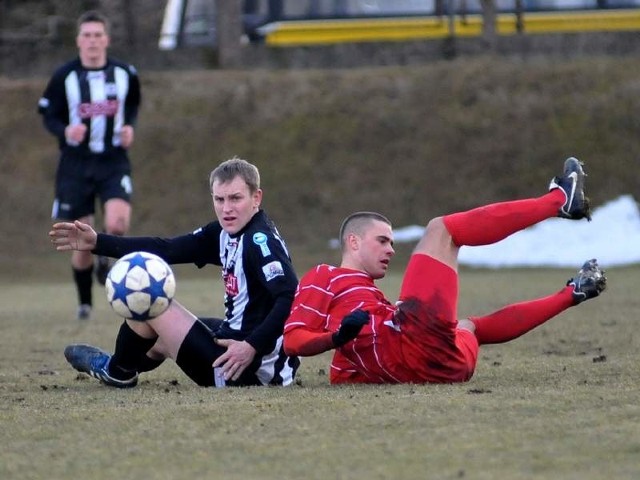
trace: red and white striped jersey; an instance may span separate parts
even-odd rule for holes
[[[385,297],[372,278],[364,272],[322,264],[309,271],[301,280],[297,288],[290,316],[285,323],[285,349],[290,352],[302,355],[314,355],[333,348],[330,336],[337,331],[343,318],[350,313],[358,309],[368,311],[372,320],[363,327],[356,339],[337,349],[332,362],[331,377],[332,384],[344,381],[374,383],[394,383],[398,381],[385,365],[392,365],[388,361],[393,352],[383,350],[379,336],[388,334],[385,330],[393,328],[392,318],[396,309]]]

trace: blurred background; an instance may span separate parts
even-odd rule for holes
[[[0,32],[1,72],[7,75],[37,74],[50,69],[67,54],[74,52],[75,21],[80,13],[89,9],[99,9],[109,16],[113,25],[112,51],[114,55],[124,55],[141,68],[246,67],[324,67],[419,63],[466,54],[485,54],[490,51],[505,54],[558,54],[574,56],[584,54],[629,54],[637,49],[640,20],[640,0],[73,0],[1,0],[0,5]]]
[[[3,146],[0,158],[1,225],[0,266],[4,274],[39,275],[66,270],[66,256],[54,253],[47,238],[58,153],[54,139],[43,129],[36,104],[54,68],[75,55],[75,22],[80,12],[96,8],[107,14],[113,23],[111,55],[135,64],[142,80],[143,103],[132,153],[135,193],[131,234],[178,235],[213,219],[208,191],[208,174],[219,162],[236,154],[260,166],[265,194],[264,205],[287,240],[300,270],[317,261],[335,262],[337,253],[328,246],[344,216],[356,209],[379,210],[400,226],[424,223],[433,216],[494,201],[542,194],[566,157],[573,155],[586,161],[591,200],[596,207],[625,194],[640,199],[640,66],[640,0],[495,0],[387,1],[379,0],[251,1],[223,0],[1,0],[0,5],[0,131]]]

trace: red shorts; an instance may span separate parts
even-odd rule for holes
[[[407,267],[400,293],[400,304],[394,318],[394,323],[399,329],[389,328],[387,332],[389,343],[394,352],[396,360],[393,370],[402,382],[422,383],[426,382],[445,383],[468,381],[473,374],[477,360],[479,347],[475,334],[467,330],[457,328],[458,322],[457,315],[458,275],[453,269],[429,256],[422,254],[413,254]]]

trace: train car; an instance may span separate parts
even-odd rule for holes
[[[260,42],[272,47],[310,46],[352,42],[372,42],[405,41],[441,38],[452,36],[470,37],[482,34],[483,22],[481,0],[243,0],[243,21],[246,41]],[[496,14],[496,30],[498,35],[529,34],[640,30],[640,0],[495,0]],[[215,45],[215,2],[211,0],[168,0],[160,47],[167,49],[195,45]]]

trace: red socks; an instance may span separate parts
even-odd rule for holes
[[[456,246],[473,246],[494,244],[512,234],[549,218],[556,217],[559,209],[566,201],[564,192],[559,189],[555,189],[541,197],[507,202],[496,203],[466,211],[445,216],[443,220]]]
[[[493,244],[515,233],[549,218],[556,217],[559,209],[566,201],[564,191],[555,189],[544,195],[536,198],[496,203],[466,211],[445,216],[443,220],[456,246],[476,246]],[[558,293],[539,299],[512,304],[486,316],[469,318],[476,326],[475,334],[480,344],[502,343],[516,338],[540,325],[573,305],[572,287],[566,287]]]
[[[572,287],[568,286],[560,291],[549,296],[530,301],[521,302],[507,306],[486,316],[469,318],[475,325],[476,329],[475,334],[480,345],[487,344],[503,343],[518,337],[540,325],[573,305]]]

